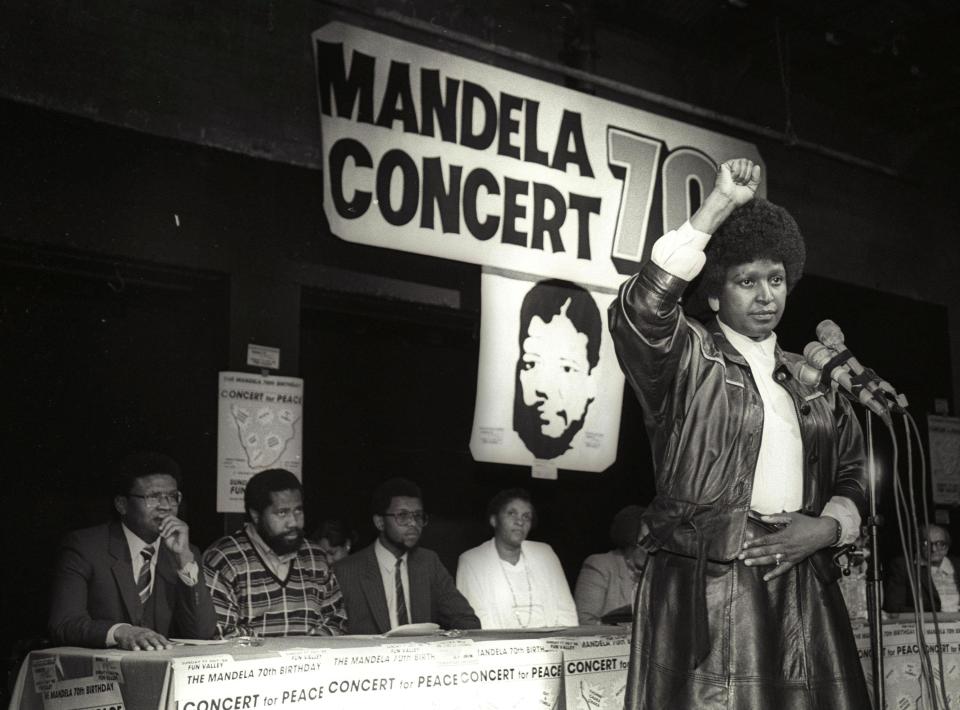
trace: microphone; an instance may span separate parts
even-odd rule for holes
[[[875,393],[879,393],[888,397],[901,409],[906,408],[907,404],[906,398],[898,394],[893,386],[888,382],[884,380],[873,370],[863,366],[846,346],[843,332],[837,324],[829,319],[820,322],[816,328],[817,339],[824,345],[834,351],[834,354],[847,364],[858,380],[865,381],[866,387]]]
[[[787,361],[785,365],[795,379],[805,385],[819,389],[823,389],[822,378],[822,372],[805,361]]]
[[[837,324],[831,320],[827,319],[820,322],[816,328],[816,335],[821,344],[835,351],[835,354],[842,356],[844,361],[856,375],[863,375],[867,371],[862,365],[845,346],[844,334]]]
[[[846,364],[834,365],[824,370],[833,358],[830,349],[820,342],[812,341],[804,349],[804,357],[815,368],[823,371],[822,378],[831,380],[837,384],[854,399],[882,418],[889,417],[886,402],[868,391],[861,385],[854,384],[848,373]]]

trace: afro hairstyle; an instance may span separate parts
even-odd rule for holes
[[[705,249],[706,264],[698,290],[706,297],[719,295],[729,267],[748,263],[760,259],[784,263],[788,294],[800,279],[803,273],[806,251],[803,237],[796,222],[786,209],[762,198],[757,198],[737,208],[716,231]]]

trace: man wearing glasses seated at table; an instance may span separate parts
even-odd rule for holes
[[[345,628],[343,603],[339,587],[322,550],[304,537],[303,493],[300,481],[288,470],[278,468],[261,471],[249,479],[245,488],[243,500],[248,520],[241,529],[220,539],[205,551],[203,562],[221,633],[224,637],[248,636],[341,635]]]
[[[156,453],[138,453],[125,458],[116,471],[114,504],[119,520],[69,533],[62,541],[54,575],[48,631],[55,644],[98,648],[117,647],[128,650],[158,650],[171,647],[168,635],[209,640],[216,632],[216,618],[198,563],[200,551],[189,542],[189,526],[177,516],[181,495],[178,488],[180,468],[170,457]]]
[[[381,634],[405,624],[433,622],[445,629],[480,629],[480,622],[470,605],[457,589],[451,576],[435,552],[417,546],[427,519],[419,487],[408,479],[394,478],[381,483],[374,492],[372,502],[373,523],[379,532],[377,540],[371,545],[339,561],[334,568],[346,603],[349,634]]]
[[[960,558],[948,556],[951,540],[949,532],[939,525],[931,524],[922,530],[923,544],[921,553],[919,581],[922,595],[923,606],[926,611],[960,612]],[[884,597],[883,610],[889,612],[912,612],[915,608],[913,595],[910,589],[905,558],[901,556],[894,559],[885,571]],[[931,610],[931,598],[934,605]],[[932,580],[933,588],[929,588]]]

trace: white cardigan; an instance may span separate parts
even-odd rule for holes
[[[480,620],[483,629],[520,628],[513,611],[513,599],[505,577],[500,567],[501,563],[494,541],[490,540],[461,554],[459,558],[456,579],[456,586],[470,603]],[[549,544],[524,540],[521,549],[530,574],[532,597],[543,606],[547,626],[554,627],[578,626],[578,618],[573,598],[559,560]]]

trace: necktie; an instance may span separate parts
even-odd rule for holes
[[[401,565],[403,560],[402,557],[396,560],[395,575],[396,599],[397,617],[398,625],[404,625],[409,623],[409,619],[402,582]]]
[[[151,569],[151,561],[154,551],[152,547],[147,547],[141,550],[141,554],[143,561],[137,580],[137,584],[138,594],[142,605],[145,605],[150,595]]]

